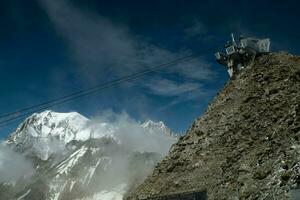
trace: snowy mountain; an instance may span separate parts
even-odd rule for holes
[[[30,117],[20,124],[15,132],[11,134],[7,142],[8,144],[17,146],[20,151],[27,153],[31,153],[43,160],[47,160],[50,155],[59,151],[68,143],[73,140],[79,141],[88,139],[90,132],[85,127],[89,120],[81,115],[75,112],[67,113],[58,113],[50,111],[45,111],[39,114],[34,114]]]
[[[142,127],[149,131],[151,133],[163,133],[169,135],[174,135],[171,131],[162,121],[156,122],[150,121],[152,120],[149,120],[145,121],[142,125]]]
[[[17,181],[15,185],[0,182],[0,197],[6,195],[6,199],[45,199],[49,200],[82,199],[121,200],[123,195],[138,184],[150,173],[154,166],[162,157],[170,147],[176,140],[171,131],[161,122],[158,123],[150,121],[140,124],[129,118],[127,115],[119,117],[113,122],[102,120],[90,120],[75,112],[67,113],[59,113],[51,111],[45,111],[41,113],[32,115],[19,125],[15,132],[10,135],[6,142],[11,149],[22,154],[32,163],[35,173],[30,179],[22,179]]]

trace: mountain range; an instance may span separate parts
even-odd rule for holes
[[[61,200],[76,199],[89,200],[93,199],[110,200],[121,200],[124,194],[128,191],[136,187],[152,171],[154,167],[168,151],[171,145],[177,141],[177,137],[167,128],[163,122],[154,122],[150,120],[143,123],[137,122],[131,119],[125,114],[118,116],[113,120],[103,119],[89,119],[75,112],[65,113],[60,113],[48,110],[41,113],[36,113],[29,117],[17,127],[16,131],[12,132],[2,146],[23,157],[24,161],[31,166],[31,169],[26,171],[14,180],[7,181],[2,181],[0,176],[0,199],[34,200]],[[26,164],[21,162],[20,167]],[[12,160],[15,157],[10,156]]]

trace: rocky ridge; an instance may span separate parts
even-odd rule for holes
[[[209,200],[243,199],[256,200],[279,199],[284,200],[289,199],[289,191],[300,185],[300,58],[286,53],[273,53],[257,58],[254,64],[242,70],[236,79],[229,81],[208,107],[203,116],[195,120],[185,136],[181,137],[177,143],[173,145],[169,153],[155,168],[152,174],[138,188],[127,195],[127,200],[145,199],[149,197],[191,191],[206,191]]]

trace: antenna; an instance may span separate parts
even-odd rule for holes
[[[231,35],[232,41],[235,45],[236,42],[235,41],[234,34],[232,32]]]

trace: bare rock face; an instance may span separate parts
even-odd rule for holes
[[[235,80],[230,80],[209,106],[203,116],[195,120],[185,136],[181,137],[177,143],[173,145],[167,157],[157,165],[152,175],[147,178],[143,184],[129,194],[126,199],[131,200],[143,199],[149,197],[191,191],[207,191],[208,200],[258,199],[258,200],[275,198],[283,200],[288,199],[288,194],[291,189],[300,185],[300,57],[282,53],[274,53],[257,58],[254,64],[242,70]]]

